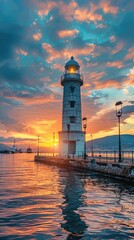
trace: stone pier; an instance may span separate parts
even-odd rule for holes
[[[100,173],[106,175],[110,177],[116,178],[120,178],[126,181],[132,181],[130,182],[134,183],[134,164],[129,164],[110,162],[104,162],[97,160],[94,158],[89,158],[85,160],[83,159],[65,158],[58,156],[53,157],[49,156],[35,156],[35,159],[33,159],[37,162],[40,162],[48,164],[55,165],[67,168],[72,168],[77,170],[92,171]]]

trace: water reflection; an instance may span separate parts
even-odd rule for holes
[[[134,187],[122,182],[108,178],[101,177],[100,175],[92,173],[71,171],[61,168],[44,164],[35,163],[30,153],[30,157],[24,154],[20,155],[14,154],[16,155],[1,156],[0,163],[0,239],[40,239],[65,240],[78,239],[82,240],[107,239],[121,239],[125,240],[130,239],[134,239],[134,198],[133,200]]]
[[[133,239],[134,235],[134,208],[132,199],[131,194],[133,195],[133,187],[121,182],[114,179],[102,177],[99,175],[93,174],[89,176],[85,174],[82,176],[85,180],[85,186],[84,184],[85,192],[85,204],[87,206],[83,211],[86,221],[85,221],[88,226],[88,231],[87,229],[89,239]]]
[[[67,240],[76,239],[124,239],[134,239],[134,223],[134,208],[132,199],[133,195],[133,187],[119,181],[113,179],[107,178],[102,177],[99,175],[88,173],[80,173],[73,171],[69,171],[71,172],[66,173],[66,178],[64,172],[64,179],[61,175],[60,177],[62,181],[62,185],[66,187],[62,191],[64,201],[62,204],[62,211],[64,222],[60,224],[62,228],[68,232]]]
[[[84,186],[83,187],[84,182],[82,182],[80,178],[73,172],[70,171],[67,175],[66,179],[64,179],[64,183],[65,189],[64,187],[63,195],[65,200],[62,205],[62,211],[63,217],[65,221],[64,223],[61,223],[62,228],[63,228],[68,232],[69,232],[67,239],[67,240],[72,239],[82,239],[85,231],[86,231],[87,226],[85,223],[84,219],[80,213],[80,212],[79,208],[83,206],[83,202]]]

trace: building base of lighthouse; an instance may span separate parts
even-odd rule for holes
[[[85,132],[81,131],[60,131],[59,134],[59,155],[66,156],[83,156],[84,154],[85,135]]]

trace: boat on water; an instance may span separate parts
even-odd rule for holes
[[[32,148],[31,150],[30,145],[27,149],[27,153],[32,153]]]
[[[14,143],[11,149],[11,153],[17,153],[18,151],[17,146],[16,148],[15,137],[14,139]]]

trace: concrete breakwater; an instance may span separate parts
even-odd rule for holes
[[[119,163],[111,162],[101,162],[97,160],[94,158],[82,159],[64,158],[63,158],[59,156],[54,157],[46,156],[35,156],[35,161],[49,164],[53,165],[62,166],[68,168],[73,168],[77,170],[80,170],[93,171],[107,175],[112,177],[119,178],[123,178],[124,180],[128,180],[134,183],[134,165],[130,164]]]

